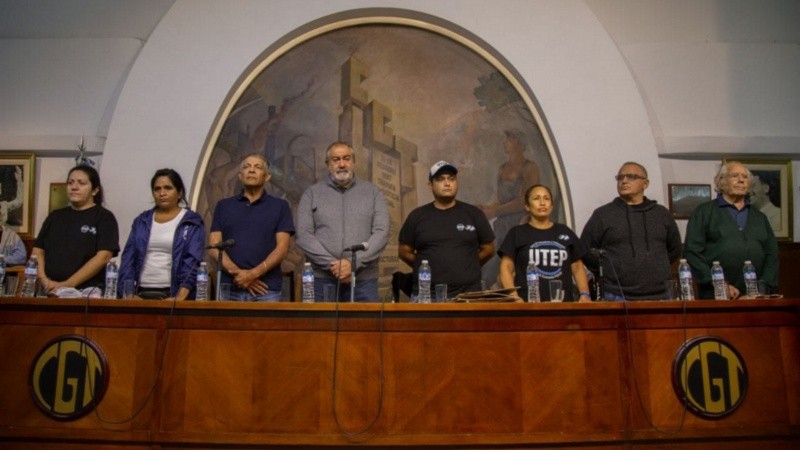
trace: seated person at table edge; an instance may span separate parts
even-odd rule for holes
[[[4,257],[5,261],[8,266],[19,265],[25,264],[27,259],[27,251],[24,243],[16,232],[11,228],[4,225],[0,225],[0,232],[2,235],[0,238],[0,251]],[[22,182],[22,171],[20,166],[15,166],[15,176],[17,188],[16,197],[10,201],[0,201],[0,224],[6,224],[8,220],[8,211],[14,208],[18,208],[22,205],[24,184]]]
[[[14,230],[6,226],[0,226],[0,251],[3,255],[7,266],[20,265],[25,265],[27,258],[27,253],[24,242]],[[5,223],[5,218],[3,218],[1,222]]]

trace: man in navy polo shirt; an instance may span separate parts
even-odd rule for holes
[[[232,283],[230,298],[221,300],[248,301],[280,301],[282,282],[280,264],[287,254],[294,229],[291,212],[288,202],[269,195],[264,188],[271,176],[267,159],[258,153],[244,157],[239,174],[243,189],[240,194],[221,200],[215,208],[209,241],[210,246],[225,240],[234,239],[236,244],[222,253],[222,283]],[[217,258],[218,252],[212,252],[213,257]]]

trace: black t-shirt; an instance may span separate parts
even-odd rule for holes
[[[506,236],[498,251],[499,256],[508,256],[515,260],[515,285],[520,286],[519,295],[525,299],[527,295],[526,271],[529,259],[529,252],[533,250],[533,259],[539,270],[540,278],[540,290],[541,298],[548,302],[550,297],[549,290],[549,280],[561,280],[565,293],[564,299],[574,301],[571,264],[580,259],[587,253],[586,247],[573,231],[563,224],[556,223],[553,227],[543,230],[524,224],[513,227]]]
[[[53,281],[65,281],[101,250],[108,250],[115,256],[119,251],[118,225],[113,213],[98,204],[90,208],[78,211],[68,207],[54,211],[46,218],[34,245],[44,250],[45,260],[45,274]],[[76,288],[81,289],[92,286],[100,286],[104,284],[105,271],[104,269]]]
[[[422,260],[428,260],[431,267],[431,286],[444,283],[448,285],[448,297],[460,293],[480,290],[481,268],[478,258],[479,245],[494,242],[494,234],[485,215],[477,207],[461,202],[457,202],[453,207],[443,210],[438,209],[431,203],[415,209],[408,216],[399,233],[399,241],[414,248],[416,252],[414,268],[414,284],[413,293],[417,292],[417,272]]]

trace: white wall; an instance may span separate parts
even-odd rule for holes
[[[795,0],[699,0],[685,1],[663,0],[585,0],[608,30],[641,85],[645,102],[651,108],[654,133],[661,154],[688,155],[693,158],[699,155],[765,154],[797,156],[800,151],[800,85],[797,81],[800,74],[800,3]]]

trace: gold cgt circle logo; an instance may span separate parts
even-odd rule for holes
[[[681,346],[673,362],[672,375],[673,386],[680,400],[686,404],[692,412],[701,417],[711,419],[721,418],[731,413],[740,406],[746,395],[748,384],[748,376],[746,366],[742,357],[732,345],[722,339],[711,336],[701,336],[692,339]]]
[[[34,360],[29,379],[32,396],[39,409],[50,417],[61,420],[75,420],[90,412],[101,400],[108,384],[108,364],[105,356],[95,343],[79,335],[66,335],[54,339],[45,346]]]

